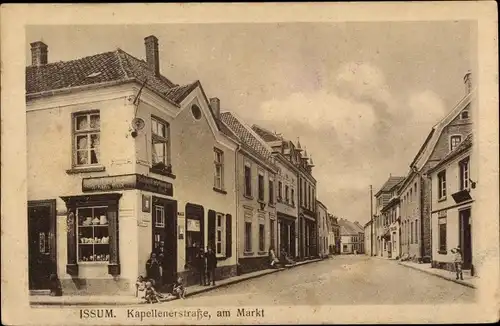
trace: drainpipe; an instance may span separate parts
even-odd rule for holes
[[[239,171],[238,156],[240,149],[240,145],[236,143],[235,158],[235,200],[236,206],[235,215],[235,225],[236,229],[235,238],[236,239],[235,244],[236,255],[235,253],[236,260],[237,274],[239,276],[239,269],[238,271],[239,261],[239,241],[240,237],[239,232],[240,232],[239,227],[240,210],[239,201],[240,201],[239,194],[240,196],[239,189],[240,189],[239,182]]]

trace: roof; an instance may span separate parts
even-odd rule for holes
[[[256,135],[249,126],[246,125],[243,121],[236,117],[233,113],[229,112],[222,112],[220,115],[222,121],[230,130],[233,133],[237,136],[240,141],[242,146],[253,154],[264,160],[274,168],[277,169],[273,161],[271,152],[273,151],[265,145],[259,140],[259,136]]]
[[[429,172],[432,172],[438,169],[464,151],[472,146],[473,136],[472,132],[452,151],[447,154],[442,160],[429,170]]]
[[[376,196],[377,196],[382,192],[391,192],[395,186],[399,185],[405,178],[406,177],[394,176],[390,176],[389,178],[384,184],[381,188],[375,195]]]
[[[254,124],[251,128],[257,134],[265,141],[268,142],[277,141],[281,141],[281,139],[279,136],[272,132],[260,126]]]
[[[196,86],[197,82],[182,86],[175,84],[161,74],[157,76],[144,60],[140,60],[120,49],[114,51],[106,52],[74,60],[50,63],[38,66],[30,66],[26,67],[26,95],[30,95],[82,86],[95,85],[100,85],[104,83],[135,80],[141,83],[147,80],[145,87],[165,98],[174,104],[178,105]]]
[[[354,223],[344,219],[339,219],[338,223],[340,227],[340,235],[356,235],[360,233],[364,232],[364,229],[358,226]]]

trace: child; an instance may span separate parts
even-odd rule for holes
[[[459,276],[462,281],[463,279],[462,264],[463,264],[461,251],[459,246],[458,248],[451,249],[451,251],[454,255],[454,261],[456,276],[457,281],[459,278]]]
[[[144,279],[145,278],[141,275],[140,275],[137,280],[136,285],[136,297],[145,298],[146,282]]]
[[[182,277],[178,277],[176,282],[174,282],[173,287],[173,292],[177,297],[181,299],[185,299],[186,290],[185,290]]]
[[[158,303],[160,302],[159,298],[162,296],[158,293],[157,293],[153,286],[153,282],[152,280],[148,280],[145,285],[146,286],[145,291],[145,297],[146,303]]]
[[[273,247],[270,247],[269,251],[269,255],[270,263],[271,267],[275,268],[277,267],[276,264],[280,262],[279,261],[277,258]]]

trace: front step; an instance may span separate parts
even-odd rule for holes
[[[31,290],[30,289],[29,294],[33,296],[40,295],[48,295],[46,296],[50,295],[50,290],[46,289],[42,289],[44,290]]]

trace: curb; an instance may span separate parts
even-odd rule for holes
[[[300,262],[293,266],[287,268],[283,268],[273,269],[266,273],[255,275],[249,276],[245,278],[230,280],[223,284],[219,284],[205,288],[190,292],[186,293],[186,297],[188,297],[196,295],[227,286],[234,284],[240,283],[248,280],[257,278],[290,269],[305,265],[312,263],[321,261],[326,259],[315,259],[313,260],[309,260],[304,262]],[[104,306],[112,306],[135,305],[143,305],[144,303],[135,300],[128,302],[60,302],[32,301],[29,304],[32,306],[97,306],[95,305]],[[169,301],[180,300],[175,297],[171,297],[160,301],[160,303],[171,302]]]
[[[459,284],[470,288],[477,289],[476,285],[470,284],[461,280],[457,280],[453,278],[445,276],[438,274],[436,274],[420,269],[410,265],[403,264],[399,262],[398,265],[404,266],[427,274],[429,275],[433,275],[440,278]]]

